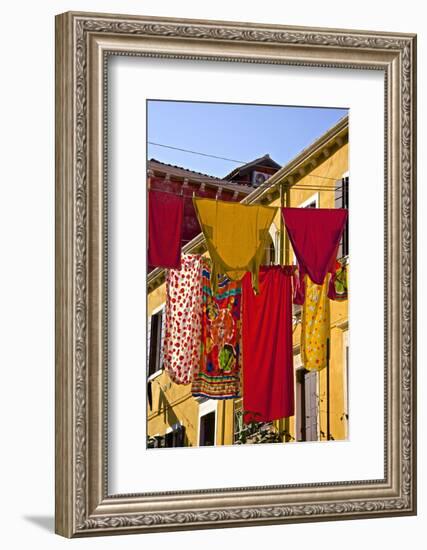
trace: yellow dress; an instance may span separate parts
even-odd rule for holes
[[[301,356],[304,368],[308,370],[320,370],[326,367],[326,355],[327,339],[330,338],[330,304],[327,295],[329,279],[329,273],[321,286],[312,282],[309,276],[305,274],[305,282],[306,294],[302,312]]]
[[[231,280],[240,280],[248,270],[252,274],[252,286],[256,294],[258,294],[258,273],[261,260],[268,242],[269,230],[277,211],[277,207],[269,207],[258,205],[246,205],[238,203],[195,197],[193,201],[200,224],[205,237],[209,253],[213,263],[211,278],[213,286],[217,285],[217,274],[226,274]],[[215,293],[217,288],[212,287]]]

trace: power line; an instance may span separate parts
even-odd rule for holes
[[[185,149],[155,142],[148,141],[149,144],[156,146],[170,149],[193,154],[216,159],[223,160],[240,164],[244,165],[254,161],[242,161],[219,156]],[[342,178],[337,178],[312,174],[307,174],[306,178],[307,177],[312,177],[334,181],[340,180]],[[232,180],[231,183],[248,183],[244,180]],[[271,166],[256,164],[260,168],[271,168]]]
[[[184,152],[198,155],[227,161],[237,163],[242,165],[247,164],[247,162],[223,157],[204,153],[185,149],[163,144],[161,144],[154,142],[148,141],[149,144],[152,145]]]

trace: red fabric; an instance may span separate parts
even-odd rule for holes
[[[151,190],[148,193],[149,208],[148,257],[148,265],[152,267],[158,267],[174,269],[179,269],[181,266],[181,240],[183,221],[183,198],[170,193]]]
[[[199,234],[201,233],[201,230],[194,207],[192,197],[194,192],[197,197],[216,198],[218,187],[208,187],[204,188],[200,187],[200,183],[190,181],[185,188],[182,181],[175,180],[173,177],[167,180],[164,177],[150,176],[150,189],[153,191],[166,191],[179,195],[183,194],[184,208],[182,238],[182,246],[186,244]],[[222,189],[221,196],[221,201],[240,202],[245,195],[242,190],[236,197],[234,190]]]
[[[243,398],[244,422],[265,422],[294,415],[294,385],[292,331],[292,274],[294,270],[292,266],[262,266],[259,272],[259,294],[255,295],[252,288],[251,274],[247,272],[242,281],[242,333],[243,355]]]
[[[347,218],[348,213],[347,209],[292,208],[282,208],[282,213],[285,225],[297,259],[302,278],[306,272],[315,284],[322,285],[328,271],[333,273],[338,249]]]

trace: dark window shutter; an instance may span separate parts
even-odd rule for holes
[[[164,436],[155,436],[154,439],[154,443],[153,447],[156,448],[160,448],[165,447],[165,440]]]
[[[152,391],[152,384],[151,380],[149,380],[147,386],[147,397],[150,410],[151,409],[153,408]]]
[[[343,208],[349,209],[349,177],[345,177],[343,180]],[[346,225],[343,234],[343,255],[346,256],[349,254],[349,223],[347,218]]]
[[[318,419],[317,420],[318,411],[317,378],[317,371],[308,371],[305,375],[305,382],[304,386],[305,394],[305,399],[306,441],[317,441]]]
[[[296,393],[298,408],[298,413],[296,417],[296,441],[306,441],[306,413],[305,390],[305,375],[307,371],[303,368],[298,368],[296,371]]]
[[[174,447],[174,433],[173,431],[165,434],[164,439],[165,443],[164,446],[167,447]]]
[[[147,377],[148,379],[150,369],[151,351],[151,333],[152,317],[148,315],[147,322],[147,349],[146,347],[147,367],[146,371],[147,373]]]
[[[174,442],[173,446],[176,447],[184,447],[185,445],[185,426],[180,425],[173,433],[174,433]]]
[[[173,426],[173,430],[166,433],[164,437],[163,436],[164,442],[164,447],[174,448],[177,447],[181,447],[185,446],[185,427],[181,425],[177,424]]]
[[[148,376],[154,373],[157,369],[158,358],[159,350],[159,343],[160,319],[158,314],[156,314],[151,316],[150,337],[149,361]]]
[[[349,208],[349,179],[347,176],[336,182],[335,193],[335,208]],[[338,250],[337,258],[341,258],[349,254],[349,236],[348,219],[346,224],[340,244]]]
[[[148,376],[152,375],[153,373],[162,368],[163,362],[163,343],[165,331],[165,319],[164,308],[149,318],[149,332],[147,341],[149,352],[149,361]]]
[[[163,346],[165,338],[166,326],[166,321],[165,308],[164,308],[159,312],[161,316],[160,329],[159,355],[159,360],[158,369],[162,369],[163,367]]]

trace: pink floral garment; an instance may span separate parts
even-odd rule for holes
[[[193,379],[193,373],[197,370],[200,356],[202,305],[201,255],[182,255],[181,269],[172,269],[167,272],[166,281],[165,335],[163,349],[163,364],[171,379],[178,384],[190,384]]]

